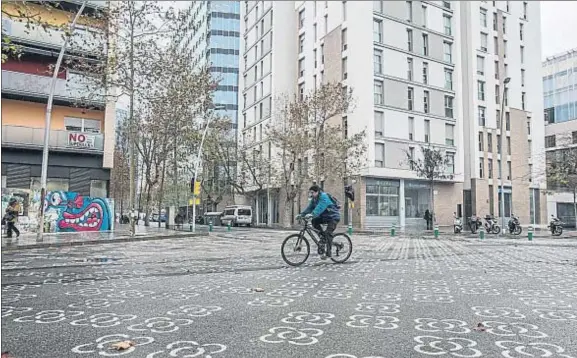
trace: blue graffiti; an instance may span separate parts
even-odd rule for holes
[[[56,230],[62,232],[75,232],[106,231],[112,229],[112,217],[109,205],[104,199],[85,197],[73,192],[55,191],[47,194],[44,204],[44,210],[48,213],[52,212],[57,214],[56,223]]]

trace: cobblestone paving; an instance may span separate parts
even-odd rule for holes
[[[121,356],[142,358],[187,357],[313,357],[328,358],[427,357],[577,357],[577,244],[573,241],[518,242],[407,238],[353,237],[354,252],[349,263],[338,265],[323,261],[312,255],[306,265],[296,268],[285,266],[280,256],[280,244],[287,233],[260,231],[257,236],[253,233],[222,233],[202,238],[110,244],[60,249],[36,249],[2,254],[2,351],[10,351],[16,358]],[[110,350],[112,343],[131,340],[136,345],[124,351]]]

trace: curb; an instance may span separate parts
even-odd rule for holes
[[[78,246],[93,245],[122,242],[154,241],[159,240],[181,238],[186,238],[208,236],[203,233],[191,233],[189,234],[183,234],[159,236],[128,237],[112,239],[89,240],[85,241],[56,242],[46,243],[37,243],[25,245],[3,244],[2,247],[2,251],[13,251],[30,249],[43,248],[66,247]]]

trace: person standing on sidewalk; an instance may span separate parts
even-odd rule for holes
[[[5,211],[5,215],[4,217],[6,222],[7,230],[7,237],[12,239],[12,233],[14,230],[17,239],[20,235],[20,231],[17,229],[16,224],[19,212],[19,204],[17,198],[11,198],[8,206]]]

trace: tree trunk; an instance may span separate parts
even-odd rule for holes
[[[573,201],[574,206],[575,222],[575,229],[577,229],[577,187],[574,187],[573,190],[573,197],[574,203]]]
[[[150,222],[149,218],[151,210],[150,211],[150,206],[151,196],[152,186],[147,181],[146,186],[146,215],[145,226],[150,226]],[[159,221],[160,219],[160,212],[159,214]]]
[[[431,213],[432,217],[431,219],[434,226],[436,223],[436,212],[435,208],[434,189],[434,180],[432,180],[430,186],[430,201],[432,206]]]
[[[129,183],[130,221],[130,232],[131,236],[135,235],[135,229],[138,216],[134,218],[133,214],[135,210],[135,196],[136,191],[135,180],[136,158],[135,141],[134,118],[134,80],[135,76],[134,55],[134,26],[131,26],[130,41],[130,80],[129,113],[129,154],[130,158],[129,179]]]
[[[287,198],[284,205],[284,210],[283,217],[284,215],[283,223],[283,227],[288,228],[290,228],[291,224],[291,206],[293,205],[293,201]]]
[[[162,204],[164,197],[164,192],[165,178],[166,172],[165,174],[166,165],[166,161],[164,161],[163,164],[161,180],[160,186],[159,201],[158,206],[159,218],[158,225],[159,229],[161,226],[161,222],[160,217],[162,210]]]

